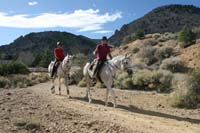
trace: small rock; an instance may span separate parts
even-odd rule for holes
[[[9,92],[5,95],[11,96],[9,95],[11,95],[13,94]]]
[[[158,107],[161,107],[163,105],[159,104],[158,103]]]
[[[52,105],[48,104],[47,103],[46,107],[50,107]]]

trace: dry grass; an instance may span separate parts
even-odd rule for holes
[[[49,73],[31,73],[27,75],[11,75],[2,77],[1,75],[0,80],[0,88],[7,88],[5,89],[12,88],[26,88],[26,87],[34,85],[40,83],[48,81],[50,78],[48,74]]]

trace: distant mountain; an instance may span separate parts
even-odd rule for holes
[[[128,24],[123,25],[120,30],[116,30],[113,36],[112,35],[109,39],[110,44],[112,44],[118,46],[121,44],[124,37],[132,34],[139,30],[145,31],[143,32],[147,34],[152,33],[157,33],[172,32],[176,32],[180,30],[184,25],[186,25],[190,27],[199,27],[200,25],[200,8],[190,5],[168,5],[166,6],[162,6],[152,10],[152,11],[148,13],[142,17]]]
[[[53,54],[53,50],[56,46],[56,41],[60,41],[64,43],[64,47],[65,53],[72,54],[76,54],[81,53],[85,55],[88,55],[92,53],[92,51],[96,46],[96,44],[98,40],[93,40],[84,36],[79,35],[79,36],[69,33],[65,32],[51,31],[45,31],[47,32],[31,33],[24,36],[21,36],[18,38],[13,42],[7,45],[0,46],[0,53],[6,55],[7,57],[16,58],[24,58],[23,61],[28,60],[24,62],[31,65],[31,60],[33,61],[35,56],[39,54],[41,54],[47,51]]]

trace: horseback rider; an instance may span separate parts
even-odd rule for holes
[[[51,79],[54,75],[54,74],[56,71],[60,63],[61,62],[62,62],[64,58],[64,54],[63,43],[59,41],[57,42],[57,46],[54,50],[55,61],[53,66],[53,70],[51,74]]]
[[[99,75],[99,73],[104,64],[107,60],[107,57],[108,55],[111,60],[112,58],[112,57],[110,53],[110,50],[111,46],[108,46],[107,42],[107,38],[108,37],[104,36],[102,38],[101,44],[97,45],[97,46],[93,53],[96,57],[97,65],[94,71],[94,76],[95,74],[97,78],[101,81],[101,79]]]

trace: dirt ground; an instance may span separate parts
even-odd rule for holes
[[[62,95],[52,94],[50,92],[50,82],[49,82],[22,89],[16,89],[0,90],[0,133],[27,133],[31,132],[42,133],[95,133],[159,133],[200,133],[200,109],[191,110],[172,108],[168,103],[168,94],[159,94],[155,92],[134,91],[120,90],[116,90],[116,93],[118,106],[115,110],[110,102],[109,107],[104,107],[105,89],[92,89],[92,96],[93,100],[90,105],[85,98],[85,88],[81,88],[74,86],[70,86],[70,91],[72,98],[68,99],[66,96],[66,91],[63,85],[62,88]],[[111,97],[108,101],[112,102]]]

